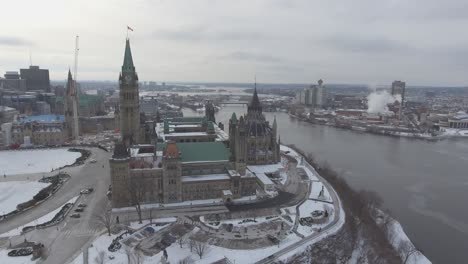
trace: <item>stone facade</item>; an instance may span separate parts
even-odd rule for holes
[[[256,179],[252,174],[241,175],[236,171],[232,169],[233,163],[226,159],[207,161],[185,161],[181,158],[184,154],[175,142],[168,142],[163,148],[162,154],[154,145],[144,145],[134,146],[129,152],[123,143],[118,143],[115,148],[114,155],[110,160],[112,192],[112,202],[114,207],[124,207],[134,205],[134,193],[139,193],[140,203],[174,203],[195,200],[199,200],[223,198],[223,192],[228,190],[233,194],[232,198],[239,198],[243,196],[255,195],[257,186]],[[212,143],[222,145],[222,143]]]
[[[229,122],[229,129],[230,147],[232,154],[232,159],[239,164],[255,165],[270,164],[280,162],[280,142],[278,137],[277,139],[277,128],[276,117],[274,120],[273,127],[271,127],[262,112],[262,107],[259,100],[256,88],[255,86],[253,99],[248,106],[248,111],[246,115],[242,116],[238,119],[234,112]],[[239,169],[244,170],[244,168],[240,168]]]
[[[66,132],[64,128],[64,122],[41,123],[43,122],[27,122],[25,123],[13,123],[11,133],[11,143],[20,145],[23,144],[28,143],[36,145],[48,145],[52,146],[57,145],[61,145],[65,142],[66,138]],[[25,142],[25,138],[29,138],[31,142]]]

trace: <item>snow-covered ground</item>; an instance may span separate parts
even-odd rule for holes
[[[184,244],[182,249],[178,243],[174,243],[166,249],[168,256],[168,260],[172,263],[179,263],[179,261],[189,257],[196,263],[200,264],[207,263],[212,263],[226,257],[231,261],[237,263],[253,263],[270,255],[276,252],[280,249],[288,246],[300,240],[296,235],[292,234],[282,241],[279,247],[277,246],[272,246],[255,250],[235,250],[223,248],[211,245],[208,245],[206,252],[201,260],[195,252],[190,252],[189,244]],[[105,235],[102,235],[93,242],[93,247],[89,248],[89,263],[95,263],[96,258],[100,252],[105,252],[105,263],[127,263],[127,256],[125,252],[124,246],[116,252],[109,252],[107,249],[116,235],[109,236]],[[160,263],[163,252],[150,257],[144,257],[142,263],[148,264],[153,263]],[[191,232],[195,233],[200,229],[196,228]],[[114,259],[108,259],[111,255]],[[80,262],[74,261],[77,264]]]
[[[8,176],[18,174],[49,172],[54,169],[70,164],[73,164],[77,158],[82,155],[78,152],[71,152],[64,148],[59,149],[49,149],[31,150],[9,151],[0,151],[0,174]]]
[[[103,263],[114,264],[123,264],[128,263],[128,258],[125,249],[126,246],[122,243],[122,248],[115,252],[108,251],[109,246],[116,237],[121,234],[108,236],[106,233],[97,238],[92,244],[92,246],[88,250],[88,263],[99,263],[95,260],[99,257],[100,252],[104,252],[104,256],[105,260]],[[153,219],[153,223],[168,222],[174,222],[177,218],[170,217],[168,218]],[[140,236],[137,231],[131,235],[125,236],[119,241],[123,242],[127,239],[135,239],[140,240],[136,236]],[[160,257],[157,258],[153,257],[145,257],[145,261],[142,263],[159,263]],[[168,224],[164,226],[151,226],[157,232],[169,226]],[[79,261],[80,259],[83,260],[83,255],[76,257],[76,259],[71,263],[78,264],[84,263]],[[136,223],[134,226],[137,227],[139,224]],[[131,259],[136,259],[133,255]]]
[[[309,198],[314,199],[318,199],[320,200],[332,202],[332,199],[329,193],[327,188],[323,185],[323,183],[318,181],[314,181],[313,183],[312,181],[312,189]],[[323,196],[319,196],[319,195],[321,191],[323,187],[324,193],[323,191]]]
[[[306,160],[299,154],[296,151],[289,147],[284,145],[280,145],[280,150],[283,152],[288,152],[287,156],[288,155],[296,159],[297,163],[297,168],[303,168],[307,175],[311,181],[319,181],[319,179],[314,175],[315,171],[311,166],[307,164]]]
[[[468,137],[468,130],[457,129],[451,128],[445,128],[444,130],[443,128],[442,136],[459,136]]]
[[[68,201],[68,202],[59,207],[53,211],[29,223],[24,225],[5,233],[1,234],[0,233],[0,238],[3,237],[10,237],[20,235],[23,228],[27,226],[33,226],[41,224],[46,222],[52,220],[54,216],[58,213],[65,204],[70,203],[75,203],[79,196],[76,196]]]
[[[410,240],[404,231],[402,227],[399,222],[395,220],[394,222],[393,220],[391,227],[393,234],[393,238],[390,242],[397,252],[399,252],[403,259],[404,258],[405,252],[401,252],[401,249],[399,249],[401,243],[408,243],[408,247],[414,247],[413,243]],[[428,264],[433,263],[428,259],[421,253],[413,253],[408,257],[407,264]]]
[[[40,190],[48,186],[50,183],[42,183],[35,181],[8,181],[4,182],[0,182],[0,214],[3,215],[16,210],[17,205],[24,202],[28,201],[34,197]]]
[[[6,249],[2,249],[1,251],[0,249],[0,263],[5,264],[30,264],[38,262],[36,261],[38,260],[32,261],[31,260],[31,254],[30,256],[14,257],[10,257],[7,255],[10,250]]]
[[[312,226],[308,226],[299,224],[298,227],[297,231],[302,234],[306,236],[313,234],[317,229],[325,227],[328,224],[332,221],[334,217],[333,206],[329,204],[317,201],[310,200],[306,200],[299,208],[301,218],[306,217],[310,217],[312,216],[312,212],[318,210],[323,212],[326,208],[329,214],[329,215],[327,219],[324,223],[318,224],[313,224]]]

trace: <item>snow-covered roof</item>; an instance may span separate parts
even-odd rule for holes
[[[232,190],[224,190],[222,191],[224,196],[232,196],[233,195],[231,191]]]
[[[229,180],[230,178],[228,174],[224,173],[225,174],[214,174],[200,175],[182,176],[181,178],[182,182],[186,182],[203,181],[225,180]]]

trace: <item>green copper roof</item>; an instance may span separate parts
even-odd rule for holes
[[[208,121],[207,132],[209,133],[213,133],[215,132],[214,123],[210,121]]]
[[[231,117],[232,123],[235,123],[233,124],[237,123],[237,117],[234,111]]]
[[[221,142],[195,142],[191,143],[176,143],[177,148],[181,153],[181,162],[195,162],[212,161],[216,161],[229,160],[231,154],[228,148]],[[157,151],[162,151],[165,147],[166,143],[157,143]]]
[[[80,94],[79,99],[79,103],[78,101],[79,106],[84,108],[87,107],[95,106],[98,104],[99,100],[99,96],[95,95],[91,95],[83,93],[84,94]]]
[[[168,118],[164,120],[166,120],[171,123],[201,123],[204,121],[205,117],[176,117],[172,118]]]
[[[124,57],[124,61],[122,67],[122,72],[134,72],[135,70],[135,68],[133,62],[130,45],[129,39],[127,39],[126,42],[125,52]]]

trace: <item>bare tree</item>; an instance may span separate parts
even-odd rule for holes
[[[94,260],[96,264],[103,264],[105,260],[105,253],[106,255],[105,251],[99,251],[97,255]]]
[[[402,263],[405,264],[407,263],[409,259],[412,255],[416,255],[420,254],[420,251],[409,241],[402,241],[398,247],[398,251],[402,259]]]
[[[144,263],[145,257],[145,255],[141,251],[137,249],[133,249],[128,247],[125,247],[125,253],[127,257],[127,263],[132,264],[140,264]]]
[[[131,179],[128,185],[129,189],[130,199],[133,206],[135,206],[136,211],[138,215],[140,225],[141,223],[142,225],[142,216],[141,205],[145,198],[146,186],[141,180],[137,179]]]
[[[99,223],[101,225],[106,228],[108,232],[108,236],[111,236],[111,229],[114,224],[114,221],[112,217],[112,213],[110,208],[108,206],[101,214],[97,216],[97,220]]]
[[[189,242],[190,252],[193,252],[193,250],[195,247],[196,242],[194,240],[190,239],[189,238]]]
[[[187,232],[183,224],[178,224],[173,227],[172,232],[177,238],[177,241],[180,246],[181,249],[185,243],[186,242],[188,237],[186,235]]]
[[[202,258],[206,252],[208,248],[207,244],[203,242],[197,241],[196,241],[194,246],[196,254],[202,259]]]
[[[138,250],[137,249],[134,253],[135,261],[132,263],[136,264],[140,264],[144,263],[145,259],[145,256],[142,251]]]

